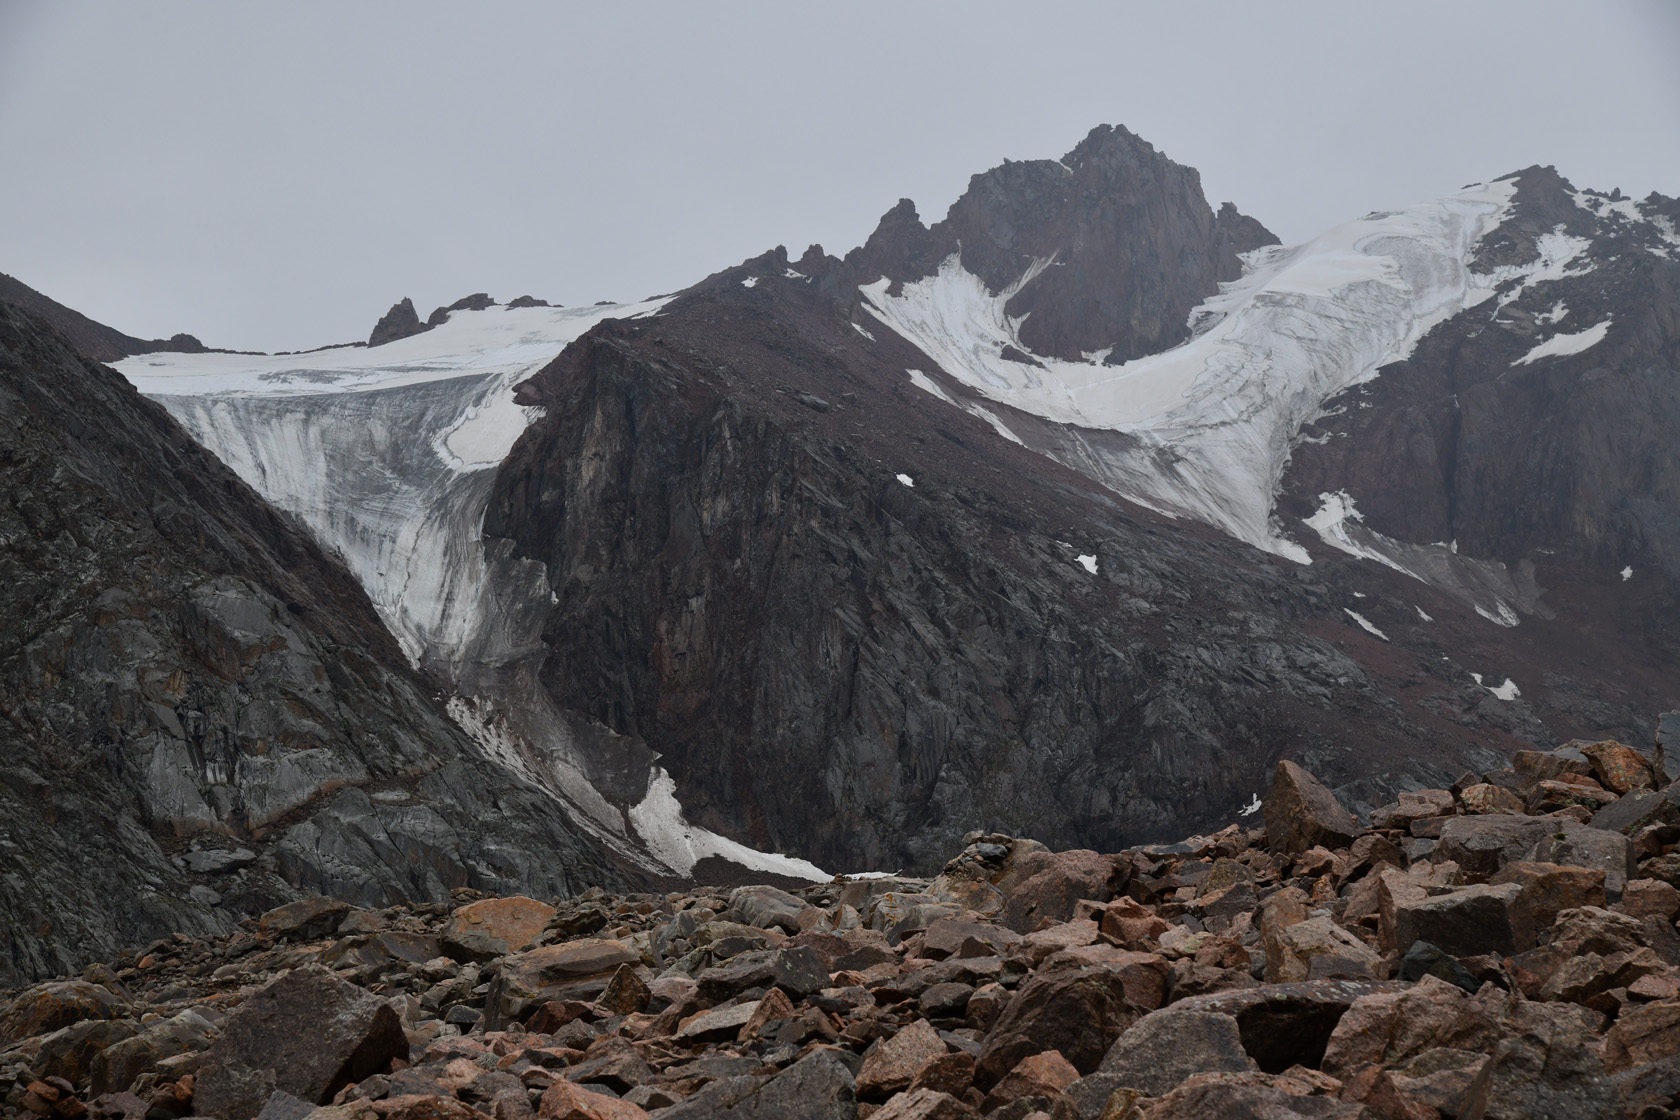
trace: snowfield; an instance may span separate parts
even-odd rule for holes
[[[1246,256],[1247,273],[1196,309],[1189,318],[1195,336],[1172,350],[1111,367],[1098,353],[1081,363],[1035,356],[1043,368],[1002,358],[1005,346],[1027,351],[1004,308],[1010,298],[1054,262],[1040,260],[1004,292],[991,292],[952,255],[934,276],[903,285],[901,296],[891,296],[887,279],[863,287],[868,309],[881,321],[924,351],[945,374],[987,399],[1073,428],[1123,433],[1128,439],[1091,441],[1070,464],[1137,502],[1166,514],[1202,520],[1262,549],[1306,563],[1309,555],[1270,516],[1275,492],[1297,434],[1337,392],[1374,376],[1380,366],[1405,358],[1423,335],[1439,322],[1492,296],[1499,277],[1473,275],[1467,263],[1477,241],[1505,218],[1516,189],[1508,179],[1394,212],[1371,214],[1296,247],[1260,249]],[[1544,266],[1561,269],[1576,248],[1565,242]]]

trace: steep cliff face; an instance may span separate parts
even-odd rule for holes
[[[1134,507],[913,383],[904,371],[924,356],[884,330],[871,339],[778,252],[716,276],[645,321],[603,323],[522,388],[520,400],[545,409],[498,471],[484,533],[545,566],[557,604],[545,627],[541,683],[555,700],[659,751],[693,820],[765,848],[796,851],[828,867],[935,868],[952,841],[970,828],[1018,829],[1055,844],[1103,847],[1233,818],[1254,798],[1278,754],[1312,758],[1372,805],[1396,782],[1429,781],[1516,740],[1525,725],[1448,720],[1393,696],[1469,689],[1469,676],[1439,658],[1389,651],[1346,619],[1348,561],[1308,569]]]
[[[1074,361],[1097,352],[1110,364],[1162,350],[1187,337],[1189,311],[1217,291],[1217,284],[1242,275],[1238,254],[1278,241],[1263,226],[1226,203],[1216,215],[1207,205],[1196,170],[1176,163],[1125,128],[1103,125],[1060,160],[1009,161],[972,179],[967,191],[931,229],[924,229],[908,199],[889,212],[866,244],[846,257],[847,270],[862,284],[888,276],[895,286],[933,276],[950,257],[994,293],[1005,293],[1004,314],[1022,320],[1020,340],[1031,353]]]
[[[0,302],[0,654],[0,983],[79,969],[82,962],[170,932],[229,931],[240,916],[302,894],[325,892],[365,904],[444,896],[453,885],[557,894],[626,877],[602,848],[580,837],[549,798],[484,760],[404,661],[354,577],[110,369],[78,356],[64,337],[26,311]]]
[[[1495,280],[1488,299],[1436,327],[1408,358],[1333,400],[1294,451],[1282,498],[1292,513],[1308,517],[1326,492],[1344,492],[1355,504],[1366,529],[1406,543],[1457,542],[1458,553],[1507,564],[1584,564],[1609,580],[1630,566],[1636,579],[1673,583],[1680,575],[1680,464],[1672,446],[1680,409],[1680,203],[1654,195],[1643,202],[1576,190],[1548,167],[1516,174],[1508,217],[1478,246],[1472,267]]]

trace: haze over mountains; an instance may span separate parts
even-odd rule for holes
[[[1125,128],[1103,126],[1065,156],[993,168],[931,227],[903,200],[848,254],[768,252],[657,300],[571,309],[470,297],[426,320],[399,302],[364,345],[268,357],[126,338],[15,285],[3,287],[6,462],[0,912],[8,978],[34,977],[176,929],[227,931],[241,915],[318,890],[360,902],[504,887],[551,894],[715,871],[719,858],[759,872],[934,871],[976,828],[1102,851],[1243,820],[1281,756],[1306,764],[1358,810],[1573,737],[1649,741],[1659,712],[1677,706],[1675,621],[1680,202],[1584,191],[1537,167],[1395,212],[1368,214],[1290,248]]]

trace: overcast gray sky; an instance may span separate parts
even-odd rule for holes
[[[1122,123],[1201,174],[1211,203],[1229,199],[1291,242],[1363,213],[1430,197],[1533,163],[1553,163],[1579,186],[1680,195],[1680,2],[1673,0],[1345,3],[684,3],[84,3],[66,0],[0,0],[0,269],[119,330],[150,337],[186,330],[219,347],[291,349],[362,338],[393,300],[411,295],[421,312],[475,290],[569,303],[633,299],[681,287],[780,242],[796,253],[813,240],[838,254],[859,243],[898,197],[912,197],[928,222],[942,215],[972,175],[1008,158],[1058,157],[1098,122]]]

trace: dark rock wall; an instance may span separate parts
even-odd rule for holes
[[[1557,231],[1593,242],[1560,279],[1532,283],[1496,313],[1493,299],[1442,324],[1409,357],[1329,404],[1329,413],[1294,451],[1282,503],[1292,513],[1308,508],[1324,490],[1347,489],[1372,528],[1392,537],[1420,542],[1457,540],[1462,553],[1508,563],[1575,560],[1613,572],[1627,566],[1672,582],[1680,578],[1680,465],[1673,434],[1680,429],[1680,247],[1664,240],[1659,227],[1610,212],[1598,215],[1576,205],[1567,183],[1548,167],[1521,171],[1513,215],[1478,248],[1477,271],[1533,262],[1540,236]],[[1579,353],[1518,364],[1541,340],[1582,331],[1611,319],[1606,339]],[[1677,205],[1655,196],[1641,205],[1652,214]],[[1568,309],[1561,321],[1547,321],[1559,301]]]
[[[954,839],[973,827],[1016,830],[1060,846],[1113,847],[1228,819],[1259,790],[1279,753],[1314,757],[1339,778],[1441,772],[1470,738],[1384,696],[1353,658],[1309,628],[1344,629],[1319,576],[1217,537],[1152,519],[905,382],[913,350],[891,338],[869,344],[805,281],[768,280],[744,291],[734,271],[684,297],[648,324],[604,323],[523,388],[522,399],[548,408],[499,471],[484,530],[545,564],[558,602],[543,636],[550,648],[541,679],[555,700],[661,751],[692,819],[761,848],[795,852],[834,869],[937,867]],[[1096,577],[1075,561],[1080,552],[1100,557]],[[748,268],[777,276],[781,257]]]
[[[44,321],[0,302],[0,758],[0,984],[79,968],[83,962],[170,932],[226,931],[240,915],[319,890],[365,904],[444,896],[453,885],[554,894],[624,878],[598,847],[576,835],[550,801],[483,761],[403,661],[354,578],[111,370],[82,358]],[[179,862],[194,846],[236,853],[217,872],[195,873]]]

